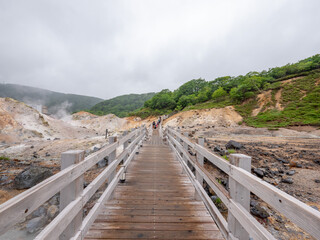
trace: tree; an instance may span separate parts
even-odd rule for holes
[[[217,90],[216,89],[212,95],[212,99],[217,100],[219,100],[225,97],[226,95],[227,97],[227,92],[221,87],[220,86]]]
[[[212,92],[210,87],[208,86],[204,87],[198,94],[197,99],[196,97],[196,102],[199,103],[207,101],[211,98],[211,94]]]
[[[198,78],[200,79],[194,79],[182,85],[175,91],[174,96],[175,99],[178,103],[179,98],[184,95],[187,96],[194,94],[197,95],[206,85],[207,87],[207,83],[204,79]]]
[[[152,97],[149,101],[145,102],[145,107],[148,107],[155,110],[158,109],[172,109],[172,110],[176,107],[176,103],[173,98],[173,94],[170,90],[166,89],[163,90]]]
[[[191,95],[187,96],[184,95],[180,97],[178,102],[178,106],[181,106],[182,108],[182,109],[189,105],[195,104],[196,102],[196,97],[195,95]]]

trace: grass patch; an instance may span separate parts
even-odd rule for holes
[[[223,158],[228,161],[229,161],[229,159],[227,155],[223,155],[222,158]]]
[[[6,161],[10,160],[10,158],[5,156],[0,156],[0,160],[8,160]]]
[[[221,101],[216,101],[212,100],[207,102],[197,104],[188,106],[183,109],[183,111],[193,110],[202,109],[220,108],[225,108],[223,107],[229,106],[234,104],[230,98],[226,98],[225,100]]]
[[[275,110],[271,110],[261,113],[254,117],[248,117],[244,120],[248,125],[256,127],[263,127],[274,128],[291,126],[300,125],[309,125],[320,126],[320,87],[317,87],[310,93],[306,96],[300,100],[293,96],[290,98],[295,100],[287,104],[286,108],[282,111]]]
[[[174,111],[166,109],[162,110],[155,110],[148,108],[141,108],[136,111],[132,112],[127,115],[132,116],[141,117],[139,118],[144,119],[150,116],[171,115],[170,114]]]
[[[243,120],[247,125],[255,127],[266,127],[271,130],[276,130],[280,127],[303,125],[309,125],[320,126],[320,86],[315,85],[316,81],[320,79],[320,73],[312,73],[311,75],[298,79],[292,81],[283,85],[282,96],[282,103],[285,108],[281,111],[274,109],[261,112],[256,116],[250,116],[257,102],[255,98],[246,104],[237,105],[236,110],[243,116],[244,120]],[[276,104],[275,95],[277,90],[272,90],[272,104]]]
[[[257,104],[258,102],[256,98],[254,98],[245,103],[238,105],[235,106],[236,111],[241,115],[244,119],[250,116],[251,116],[253,109],[257,107]]]

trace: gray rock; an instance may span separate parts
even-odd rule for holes
[[[107,164],[107,159],[105,158],[101,160],[97,163],[97,167],[100,168],[105,167]]]
[[[59,208],[55,205],[51,205],[48,209],[47,212],[47,216],[51,219],[52,219],[57,216],[59,212]]]
[[[238,142],[234,141],[235,140],[231,140],[225,145],[226,149],[239,149],[244,148],[244,146]]]
[[[252,207],[250,211],[253,215],[264,219],[265,218],[269,217],[270,216],[268,212],[264,209],[258,205],[257,205],[253,207]]]
[[[291,170],[285,174],[287,174],[287,175],[291,176],[295,174],[297,172],[295,170]]]
[[[8,176],[4,175],[0,176],[0,182],[4,182],[4,181],[8,180]]]
[[[257,206],[258,204],[258,202],[252,199],[250,201],[250,206],[253,207]]]
[[[276,160],[282,163],[289,163],[289,161],[282,158],[276,158]]]
[[[47,178],[53,175],[52,171],[50,169],[42,167],[28,167],[17,175],[14,180],[14,187],[17,189],[25,189],[33,187],[33,186]]]
[[[59,205],[59,202],[60,198],[59,194],[54,195],[49,201],[49,204],[54,205]]]
[[[283,178],[282,181],[284,183],[293,184],[293,179],[289,177],[287,178]]]
[[[46,209],[42,206],[41,206],[33,212],[32,215],[33,218],[43,216],[45,216],[47,213]]]
[[[39,216],[41,217],[37,217],[30,220],[26,225],[26,229],[28,233],[34,233],[41,229],[43,227],[44,227],[48,220],[45,216]]]
[[[226,151],[224,150],[219,146],[215,146],[214,149],[214,151],[219,153],[221,156],[226,155]]]
[[[255,168],[253,171],[258,177],[263,178],[263,177],[265,174],[265,173],[262,169],[258,168]]]
[[[320,165],[320,160],[318,159],[313,161],[315,162],[315,163]]]

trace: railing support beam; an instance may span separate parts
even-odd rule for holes
[[[229,191],[231,199],[243,206],[250,213],[250,191],[242,185],[229,176]],[[235,237],[241,240],[249,240],[249,235],[247,232],[237,220],[229,210],[228,215],[228,224],[229,232]],[[230,163],[245,170],[249,172],[251,171],[251,157],[241,154],[230,154]]]
[[[203,155],[200,154],[200,152],[197,152],[197,161],[203,168],[204,163],[204,159]],[[203,178],[200,173],[196,170],[196,178],[198,182],[199,182],[202,187],[203,185]],[[203,137],[199,137],[198,139],[198,143],[200,146],[204,146],[204,139]],[[195,199],[197,200],[201,200],[201,198],[197,192],[195,192]]]
[[[115,150],[109,154],[108,159],[108,165],[109,165],[115,160],[116,156],[116,150]],[[113,170],[115,171],[111,173],[109,178],[108,179],[108,185],[110,184],[114,177],[115,176],[116,170]],[[117,141],[117,137],[113,136],[112,136],[110,137],[109,138],[109,144],[111,144]]]
[[[63,189],[61,190],[60,195],[60,212],[70,203],[82,194],[83,190],[83,175],[82,175],[76,179]],[[84,150],[71,150],[61,154],[61,170],[63,170],[71,165],[76,164],[84,160]],[[60,236],[60,240],[64,240],[69,239],[78,231],[81,225],[83,214],[81,210],[78,214],[65,230],[63,232]]]

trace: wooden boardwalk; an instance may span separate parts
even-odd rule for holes
[[[161,144],[159,136],[153,135],[150,141],[141,148],[140,154],[136,156],[128,169],[127,177],[125,183],[119,183],[113,195],[113,199],[108,201],[86,235],[86,239],[197,239],[224,239],[205,207],[202,201],[196,201],[194,198],[195,189],[186,175],[182,172],[182,168],[168,146]]]

